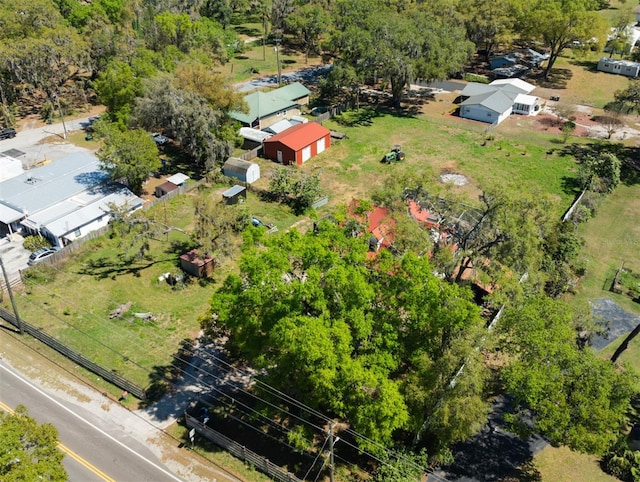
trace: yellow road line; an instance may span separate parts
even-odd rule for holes
[[[99,469],[60,442],[57,442],[58,449],[75,460],[89,470],[106,482],[116,482],[116,480],[110,477]],[[12,414],[16,412],[7,405],[0,401],[0,409]]]
[[[102,479],[107,482],[116,482],[116,480],[110,477],[99,469],[90,463],[73,451],[58,441],[58,448],[63,452],[68,455],[82,465]]]

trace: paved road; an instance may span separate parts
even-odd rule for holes
[[[42,127],[28,128],[20,130],[14,138],[0,141],[0,153],[15,149],[26,154],[18,158],[23,162],[23,166],[27,168],[32,167],[36,162],[40,162],[46,159],[55,160],[79,151],[83,151],[88,152],[88,150],[70,143],[65,140],[65,128],[68,133],[82,129],[90,123],[88,117],[73,119],[68,119],[64,123],[60,122]],[[50,138],[52,142],[42,142],[45,138]]]
[[[308,84],[316,83],[319,79],[327,74],[333,66],[330,63],[325,65],[315,66],[303,68],[294,72],[289,72],[281,74],[281,81],[287,83],[299,81]],[[246,92],[267,87],[277,87],[277,75],[271,75],[238,84],[233,87],[238,92]]]
[[[0,375],[1,385],[0,398],[3,403],[13,408],[19,404],[25,405],[33,417],[40,423],[49,422],[58,428],[60,442],[73,453],[79,456],[75,459],[70,456],[65,457],[65,464],[71,482],[112,481],[181,481],[182,479],[173,474],[159,462],[149,449],[103,419],[81,407],[64,400],[59,399],[33,384],[3,362],[0,362]],[[82,463],[77,460],[87,461]]]

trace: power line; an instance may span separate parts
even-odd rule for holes
[[[309,469],[303,478],[303,480],[307,480],[306,479],[310,473],[321,454],[329,439],[325,437],[325,441],[322,446],[318,451],[318,453],[312,463]],[[323,465],[320,470],[324,467],[324,462]]]
[[[388,454],[389,450],[381,444],[351,429],[346,429],[345,432],[357,438],[364,440],[368,443],[379,448]],[[294,402],[296,406],[302,409],[307,410],[327,421],[332,419],[311,408],[299,401],[285,394],[286,399]],[[416,464],[411,460],[396,453],[392,455],[396,458],[401,459],[409,463],[423,471],[428,472],[439,480],[447,480],[436,475],[431,469],[422,467]],[[361,448],[349,443],[345,440],[341,439],[347,445],[367,455],[382,464],[386,464],[385,461],[366,451]],[[228,370],[238,371],[242,372],[242,370],[231,365],[214,354],[208,353],[215,360],[221,362],[229,368]],[[245,375],[251,377],[254,381],[259,382],[266,387],[278,393],[283,393],[264,382],[261,381],[245,371]],[[303,419],[295,417],[319,430],[323,430],[318,427]],[[284,409],[276,407],[275,408],[289,415],[293,415]],[[255,397],[263,401],[260,397]]]
[[[209,352],[205,352],[216,361],[226,366],[228,371],[243,372],[255,382],[280,399],[326,422],[332,421],[329,417],[323,414],[255,377],[254,375],[233,366],[221,358]],[[291,430],[278,424],[258,411],[239,401],[216,387],[200,380],[194,375],[184,370],[172,362],[168,364],[185,375],[194,379],[207,388],[245,407],[250,412],[242,411],[247,415],[255,414],[268,423],[284,433],[288,433]],[[47,309],[37,306],[41,309],[60,321],[81,333],[102,346],[151,375],[153,372],[126,356]],[[280,407],[237,385],[234,387],[247,395],[323,433],[323,428]],[[345,432],[356,438],[361,439],[389,454],[389,449],[361,434],[351,429],[346,429]],[[341,438],[342,442],[381,464],[389,465],[387,462],[355,445],[354,445]],[[174,354],[174,358],[210,376],[216,380],[233,385],[203,368],[194,365]],[[394,453],[395,458],[403,460],[426,472],[440,480],[447,480],[435,474],[431,469],[419,466],[409,459]],[[94,318],[99,316],[84,309],[83,311]],[[343,458],[336,456],[347,463],[351,463]],[[195,346],[193,342],[188,340],[189,345]],[[166,381],[172,382],[165,377],[161,377]],[[222,402],[227,406],[233,407],[227,403]],[[54,267],[55,271],[62,271]],[[285,445],[292,447],[281,441]],[[256,430],[261,431],[252,426]]]

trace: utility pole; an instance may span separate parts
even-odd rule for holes
[[[281,83],[281,67],[279,59],[279,44],[281,40],[278,35],[275,39],[276,47],[275,45],[276,58],[278,73],[277,82],[279,87]]]
[[[334,422],[330,420],[329,425],[329,434],[328,432],[329,439],[330,461],[329,460],[330,478],[330,482],[334,482],[334,445],[339,439],[339,437],[335,438],[333,433],[334,427]]]
[[[5,282],[10,299],[19,330],[20,334],[23,335],[23,329],[22,325],[15,302],[12,291],[10,283],[6,272],[4,264],[0,257],[0,266],[2,270]]]
[[[64,132],[63,137],[65,139],[67,139],[67,132],[66,125],[64,121],[64,118],[60,103],[59,98],[57,94],[54,94],[54,99],[57,103],[58,108],[62,123]]]

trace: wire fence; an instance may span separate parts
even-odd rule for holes
[[[17,328],[27,333],[56,351],[66,357],[88,370],[96,374],[118,387],[128,392],[140,400],[147,400],[146,390],[127,379],[100,365],[89,359],[80,353],[73,350],[67,346],[38,328],[23,320],[19,321],[13,314],[0,307],[0,317]]]

